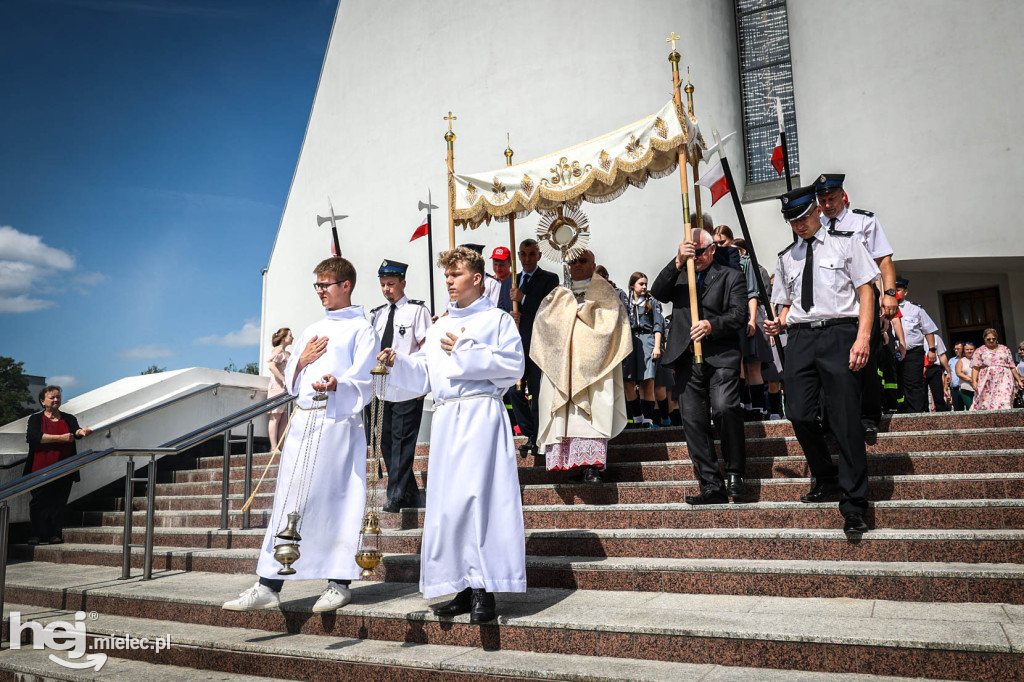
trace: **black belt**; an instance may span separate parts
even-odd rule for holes
[[[817,329],[839,325],[854,325],[859,323],[859,318],[848,317],[842,318],[833,318],[824,320],[791,324],[786,326],[790,329]]]
[[[654,333],[654,329],[652,328],[638,328],[633,332],[636,334],[649,334]]]

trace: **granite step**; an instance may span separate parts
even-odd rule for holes
[[[853,541],[846,539],[840,527],[811,529],[772,528],[622,529],[531,529],[526,531],[526,553],[539,556],[637,557],[653,558],[823,561],[1017,563],[1024,557],[1024,531],[1003,529],[967,531],[955,530],[876,529]],[[54,545],[11,545],[11,555],[24,560],[93,564],[99,561],[83,557],[90,553],[117,554],[115,564],[120,565],[119,545],[113,544],[64,544]],[[194,563],[222,551],[243,553],[231,557],[255,560],[258,545],[255,537],[250,536],[243,541],[252,547],[225,550],[161,547],[154,565],[164,569],[246,572],[256,567],[199,568]],[[383,531],[380,540],[381,552],[415,554],[421,549],[421,529]]]
[[[393,642],[416,652],[414,645],[473,647],[510,652],[546,653],[589,657],[602,667],[617,659],[731,665],[841,673],[921,676],[935,678],[995,680],[1019,679],[1024,666],[1024,606],[1004,604],[962,604],[872,600],[700,595],[535,588],[523,594],[497,594],[499,618],[490,624],[471,626],[466,615],[443,621],[434,616],[414,586],[398,583],[353,583],[353,602],[334,614],[312,615],[309,609],[323,586],[317,581],[293,582],[284,588],[282,609],[240,613],[223,611],[221,604],[253,583],[250,575],[163,572],[155,581],[117,581],[118,569],[95,567],[84,581],[80,567],[35,563],[11,565],[8,575],[8,602],[49,609],[97,611],[97,623],[114,616],[179,622],[197,634],[203,626],[256,629],[261,646],[295,634]],[[201,656],[209,661],[231,661],[254,656]],[[302,657],[279,656],[282,666]],[[352,648],[338,644],[331,651],[342,652]],[[247,633],[235,629],[239,640]],[[272,675],[281,668],[265,668]]]
[[[1005,449],[958,452],[941,451],[886,453],[868,456],[868,469],[874,475],[951,474],[1017,472],[1024,471],[1024,449]],[[688,481],[694,479],[692,461],[683,460],[641,462],[610,462],[603,475],[605,480],[615,482],[665,481]],[[158,484],[157,495],[220,494],[222,477],[221,469],[196,469],[175,471],[175,482]],[[749,457],[746,462],[748,478],[776,478],[811,477],[803,455],[778,457]],[[524,485],[560,482],[569,476],[567,472],[549,472],[543,467],[519,467],[519,479]],[[232,467],[229,473],[231,494],[242,494],[244,487],[244,467]],[[425,486],[427,457],[418,457],[414,462],[417,484],[421,488]],[[276,481],[277,463],[268,471],[263,486],[269,486]],[[261,470],[253,472],[252,482],[254,486],[262,474]],[[386,473],[380,484],[385,487],[388,477]],[[375,467],[369,473],[374,476]]]
[[[1024,497],[1024,473],[982,473],[978,474],[957,474],[869,476],[867,496],[875,500],[904,499],[1010,499]],[[570,483],[552,483],[521,486],[523,505],[568,504],[599,504],[603,505],[683,502],[686,495],[694,495],[700,492],[696,481],[641,481],[637,482],[608,482],[600,484]],[[746,502],[798,500],[808,489],[808,480],[804,478],[778,478],[764,479],[748,478],[742,500]],[[222,499],[219,493],[203,495],[159,495],[155,501],[157,510],[220,510]],[[264,510],[273,507],[274,492],[262,489],[255,496],[251,510]],[[146,497],[136,497],[133,504],[136,510],[146,509]],[[123,509],[123,498],[114,498],[114,510]],[[379,496],[385,495],[385,486],[378,485]]]
[[[636,528],[767,527],[812,528],[832,527],[842,522],[835,503],[805,504],[796,501],[747,503],[696,507],[682,503],[595,505],[524,505],[524,520],[527,528]],[[1024,500],[1016,499],[995,500],[886,500],[870,502],[866,520],[875,526],[893,528],[971,529],[1024,528]],[[153,518],[156,528],[220,528],[220,511],[158,511]],[[404,509],[399,513],[385,513],[381,518],[381,527],[410,529],[423,526],[423,509]],[[123,511],[94,511],[77,514],[83,525],[123,526]],[[270,515],[269,510],[257,510],[250,514],[251,527],[265,528]],[[229,528],[241,528],[240,500],[234,500],[229,515]],[[136,510],[133,514],[133,525],[137,530],[145,524],[145,512]]]
[[[801,597],[811,594],[823,597],[917,601],[1024,604],[1024,565],[1007,563],[785,560],[568,556],[527,555],[527,574],[529,586],[570,589],[655,591],[697,594],[721,594]],[[247,535],[232,537],[231,548],[201,549],[157,545],[154,549],[154,570],[198,571],[224,573],[254,573],[264,533],[241,531]],[[121,566],[122,557],[120,544],[69,544],[31,548],[23,545],[12,545],[12,557],[58,564]],[[418,583],[420,555],[387,553],[372,579],[389,582]],[[133,548],[131,564],[136,570],[143,567],[143,549]]]
[[[187,624],[174,621],[102,614],[97,620],[88,622],[87,639],[95,647],[105,637],[170,637],[171,649],[160,652],[132,652],[152,662],[116,658],[120,652],[111,650],[102,674],[65,671],[51,678],[56,667],[45,651],[27,648],[0,651],[0,668],[22,675],[22,679],[65,679],[69,680],[152,679],[245,682],[279,679],[410,680],[572,680],[576,682],[603,682],[641,680],[663,682],[691,679],[706,682],[755,682],[785,678],[797,682],[901,682],[910,678],[730,667],[709,663],[683,663],[551,653],[494,650],[478,646],[414,644],[323,635],[279,633],[256,629]],[[19,611],[43,624],[74,620],[74,612],[14,604],[6,612]],[[254,676],[231,672],[237,670],[253,670],[281,677]]]
[[[866,446],[869,454],[922,451],[949,450],[967,451],[1018,448],[1024,440],[1024,426],[997,429],[938,429],[914,431],[880,432],[875,442]],[[609,461],[644,461],[689,458],[681,429],[657,429],[655,434],[645,439],[636,440],[617,438],[609,445]],[[746,439],[747,455],[770,457],[803,455],[795,436],[750,437]],[[222,469],[223,456],[199,457],[196,461],[199,468]],[[270,453],[254,453],[252,466],[260,472],[270,459]],[[245,465],[245,454],[230,455],[229,462],[231,467],[240,467]],[[429,445],[422,443],[417,445],[416,453],[419,457],[428,455]],[[531,466],[535,460],[533,456],[518,458],[522,466]],[[838,448],[832,444],[832,452],[837,454]],[[1024,422],[1024,415],[1019,422]]]

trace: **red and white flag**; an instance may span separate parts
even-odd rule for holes
[[[783,154],[781,133],[777,136],[777,140],[771,158],[771,163],[779,175],[783,174],[784,164]]]
[[[729,193],[730,188],[720,159],[715,165],[708,169],[705,173],[695,184],[710,189],[712,196],[712,206],[723,196]]]
[[[425,218],[420,226],[416,228],[410,240],[410,242],[415,240],[428,234],[428,223]]]

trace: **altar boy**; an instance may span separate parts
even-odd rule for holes
[[[393,368],[390,383],[420,394],[432,391],[434,403],[428,471],[429,486],[422,539],[420,589],[426,599],[457,592],[455,598],[434,608],[436,614],[447,617],[470,613],[470,623],[488,622],[496,617],[494,592],[526,592],[525,535],[515,448],[501,396],[523,376],[525,361],[520,336],[511,315],[496,308],[484,294],[484,261],[480,254],[468,248],[460,247],[442,253],[437,264],[444,268],[450,301],[447,313],[430,328],[419,352],[404,356],[387,347],[378,358]]]
[[[351,305],[351,294],[356,282],[356,271],[347,259],[336,257],[324,260],[314,269],[314,288],[325,309],[325,318],[304,330],[296,345],[303,353],[291,357],[284,374],[288,390],[296,397],[297,406],[281,454],[273,511],[261,549],[257,569],[259,581],[236,599],[223,604],[225,610],[241,611],[278,608],[283,580],[329,579],[327,588],[312,608],[313,612],[332,612],[351,601],[350,581],[359,577],[360,570],[355,561],[366,496],[366,442],[362,419],[363,408],[372,398],[371,372],[379,345],[378,336],[365,318],[362,307]],[[282,541],[275,537],[285,526],[288,512],[300,512],[300,557],[294,564],[294,575],[278,576],[281,564],[274,559],[274,545]],[[326,404],[313,402],[313,396],[320,391],[327,392]],[[315,448],[310,459],[303,457],[308,446]],[[307,423],[318,432],[306,434]]]

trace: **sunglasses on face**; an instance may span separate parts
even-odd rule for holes
[[[701,257],[707,250],[711,248],[714,244],[712,244],[707,246],[695,249],[694,254],[695,257]]]
[[[569,263],[570,265],[581,264],[586,264],[590,261],[586,258],[583,257],[570,260]]]
[[[983,340],[987,342],[991,341],[995,341],[998,340],[994,337],[987,337]]]

